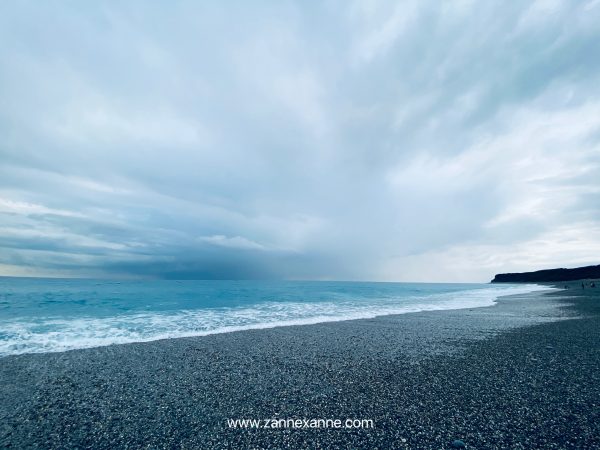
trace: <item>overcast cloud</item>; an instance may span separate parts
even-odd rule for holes
[[[85,276],[175,278],[276,278],[426,281],[487,281],[497,272],[600,264],[600,1],[450,1],[396,1],[271,2],[17,1],[0,3],[0,275]]]

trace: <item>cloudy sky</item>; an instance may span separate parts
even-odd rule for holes
[[[600,1],[389,1],[339,1],[316,2],[76,1],[14,1],[0,2],[0,275],[136,277],[163,278],[271,278],[422,281],[487,281],[497,272],[600,264]]]

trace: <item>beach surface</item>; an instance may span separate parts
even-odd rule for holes
[[[414,313],[369,319],[244,331],[193,338],[183,338],[52,353],[11,356],[0,358],[0,446],[7,448],[398,448],[438,449],[464,446],[469,449],[600,448],[600,288],[582,290],[580,283],[567,283],[571,289],[501,298],[495,307]],[[306,419],[371,420],[372,428],[232,428],[227,420],[258,419],[264,425],[270,419]]]

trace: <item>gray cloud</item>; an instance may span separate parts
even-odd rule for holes
[[[533,2],[393,2],[253,3],[141,2],[25,2],[0,4],[0,274],[180,278],[315,278],[398,280],[487,280],[495,272],[595,263],[600,249],[600,163],[599,2],[537,1]]]

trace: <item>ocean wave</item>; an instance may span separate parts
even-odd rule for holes
[[[537,285],[493,286],[478,289],[423,295],[412,295],[393,298],[371,299],[364,301],[348,299],[317,302],[287,302],[267,301],[244,307],[226,307],[166,312],[149,312],[102,317],[57,318],[53,317],[18,319],[0,324],[0,356],[28,353],[56,352],[77,349],[172,338],[199,336],[245,330],[370,318],[381,316],[426,311],[484,307],[493,305],[499,296],[528,293],[549,288]]]

